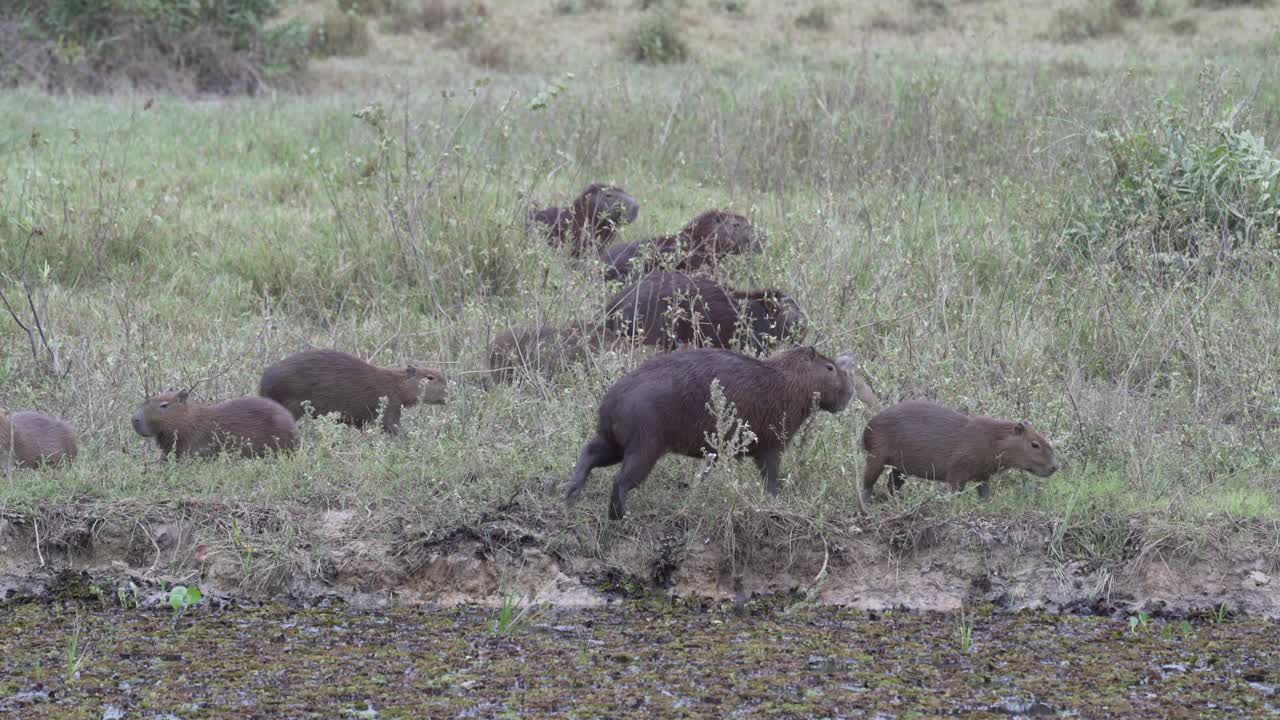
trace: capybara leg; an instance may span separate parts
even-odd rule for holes
[[[581,451],[574,468],[572,478],[566,493],[566,503],[573,503],[582,490],[591,471],[596,467],[609,466],[617,463],[623,459],[614,444],[597,434]]]
[[[615,480],[611,496],[609,512],[609,520],[614,521],[621,520],[625,514],[625,504],[628,493],[642,482],[652,470],[657,461],[661,456],[661,452],[656,452],[648,448],[629,451],[623,459],[622,468]]]
[[[382,417],[382,426],[385,432],[394,437],[399,434],[402,409],[401,405],[397,403],[393,405],[389,404],[384,411]]]
[[[989,481],[983,481],[978,486],[978,494],[981,499],[989,499],[991,491],[989,485]]]
[[[752,457],[765,479],[767,492],[772,496],[778,495],[778,489],[781,453],[777,449],[761,450],[758,455]]]
[[[888,488],[890,495],[896,495],[897,493],[905,483],[905,474],[899,469],[892,467],[888,484]]]
[[[864,472],[862,498],[864,503],[870,503],[872,499],[872,492],[875,484],[883,471],[885,464],[883,460],[873,455],[868,455]]]

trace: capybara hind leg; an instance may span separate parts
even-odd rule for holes
[[[776,449],[762,450],[758,455],[752,456],[755,463],[763,475],[766,483],[766,490],[772,496],[776,496],[778,492],[781,453]]]
[[[615,480],[611,496],[609,515],[611,521],[621,520],[625,514],[626,499],[629,492],[644,481],[653,468],[662,453],[646,448],[641,450],[628,452],[624,457],[621,471]]]
[[[883,471],[885,464],[883,460],[873,455],[868,455],[864,472],[862,497],[863,503],[870,503],[872,499],[872,492],[875,484]]]
[[[622,460],[622,456],[614,444],[597,434],[581,451],[574,467],[572,478],[566,493],[566,503],[573,503],[581,492],[591,471],[596,467],[610,466]]]
[[[978,494],[981,499],[989,499],[991,492],[990,486],[988,481],[983,481],[978,486]]]

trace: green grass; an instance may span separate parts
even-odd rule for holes
[[[726,65],[710,59],[678,69],[633,67],[618,58],[581,72],[542,110],[529,101],[565,69],[393,93],[298,96],[192,103],[161,97],[149,111],[138,97],[56,98],[25,90],[0,93],[0,289],[19,301],[19,273],[32,280],[66,376],[45,373],[14,324],[0,324],[0,408],[44,410],[67,417],[82,433],[77,464],[0,483],[0,509],[60,503],[208,499],[264,505],[378,504],[431,531],[476,522],[511,498],[550,528],[568,520],[600,529],[612,471],[596,472],[585,500],[568,516],[547,481],[563,483],[592,425],[598,397],[635,359],[610,354],[558,380],[485,390],[473,382],[491,338],[512,325],[596,316],[611,289],[523,231],[525,202],[563,200],[594,179],[620,182],[643,204],[625,239],[670,232],[702,209],[721,205],[748,213],[770,233],[765,255],[729,261],[724,279],[736,286],[780,286],[795,295],[812,318],[823,352],[857,351],[886,400],[927,396],[971,412],[1029,419],[1056,442],[1066,467],[1050,480],[1006,476],[989,504],[914,479],[904,500],[873,505],[872,517],[891,515],[900,502],[923,502],[938,512],[1012,517],[1034,510],[1061,521],[1070,554],[1112,553],[1115,514],[1140,513],[1199,523],[1214,514],[1277,520],[1280,428],[1280,298],[1275,236],[1264,234],[1239,267],[1160,278],[1067,241],[1082,214],[1114,186],[1092,134],[1117,117],[1157,119],[1169,101],[1209,119],[1236,105],[1236,124],[1278,144],[1280,118],[1261,109],[1280,95],[1274,44],[1212,61],[1104,57],[1097,73],[1067,72],[1060,63],[998,57],[908,59],[889,52],[862,65],[799,59]],[[269,460],[162,463],[131,431],[127,418],[147,393],[212,377],[198,392],[211,401],[252,393],[266,364],[309,345],[342,347],[386,365],[414,359],[442,366],[453,381],[450,405],[409,411],[401,442],[313,422],[298,454]],[[803,443],[785,455],[783,493],[769,499],[749,462],[698,479],[700,462],[669,457],[632,499],[623,535],[656,536],[654,525],[745,532],[781,513],[818,533],[839,532],[859,509],[863,407],[813,422]],[[378,124],[354,117],[372,101],[382,106]]]

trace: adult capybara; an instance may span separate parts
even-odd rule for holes
[[[530,211],[528,217],[531,227],[545,226],[549,243],[557,247],[568,245],[571,256],[578,257],[588,250],[593,252],[611,242],[620,226],[634,221],[638,217],[639,203],[622,188],[601,183],[593,183],[584,189],[569,208],[551,207]]]
[[[161,393],[145,401],[133,415],[132,424],[136,434],[153,439],[165,458],[170,455],[205,457],[215,455],[224,449],[230,451],[239,450],[244,457],[262,456],[271,450],[286,451],[296,449],[299,441],[296,423],[288,410],[274,400],[258,397],[243,397],[212,405],[200,405],[189,401],[189,390]]]
[[[652,273],[610,298],[606,305],[607,323],[610,328],[622,335],[641,337],[643,343],[670,349],[680,344],[705,345],[724,348],[733,348],[735,336],[742,332],[746,345],[757,352],[767,349],[770,343],[802,337],[803,314],[795,300],[781,291],[774,289],[740,291],[718,285],[712,280],[675,272]]]
[[[769,494],[777,494],[781,452],[810,415],[816,395],[818,408],[835,413],[848,406],[853,393],[846,369],[851,362],[846,356],[833,361],[809,347],[796,347],[762,360],[731,351],[718,349],[694,349],[662,355],[622,377],[610,387],[600,405],[596,434],[579,454],[566,497],[567,503],[576,500],[593,468],[623,463],[612,489],[609,516],[615,520],[624,516],[627,493],[646,478],[658,460],[668,452],[702,458],[708,435],[716,433],[716,419],[708,409],[711,382],[718,379],[726,400],[736,406],[737,416],[757,437],[745,450],[763,473]]]
[[[863,445],[868,454],[863,483],[863,501],[870,502],[874,485],[886,466],[891,467],[890,492],[896,492],[906,475],[947,482],[952,491],[962,490],[968,482],[979,483],[979,497],[989,498],[988,478],[1004,469],[1019,468],[1047,478],[1059,468],[1054,447],[1030,423],[968,415],[932,402],[913,400],[899,403],[882,411],[869,420],[862,437]]]
[[[512,382],[519,372],[538,372],[549,376],[595,352],[622,345],[626,340],[607,327],[575,323],[562,328],[544,325],[518,327],[503,333],[496,338],[486,360],[490,378],[495,381]]]
[[[37,469],[46,465],[53,465],[74,460],[78,452],[75,431],[66,421],[36,412],[19,412],[8,416],[0,415],[0,469],[7,474],[15,467]]]
[[[606,280],[621,280],[633,274],[649,272],[663,266],[676,270],[693,271],[708,266],[713,266],[726,255],[763,252],[764,235],[742,215],[720,210],[710,210],[696,217],[678,233],[651,239],[614,245],[601,251],[599,257],[606,264],[605,275]]]
[[[393,369],[376,367],[350,354],[331,350],[311,350],[293,354],[265,369],[259,384],[258,395],[280,402],[297,420],[303,416],[305,402],[309,402],[315,414],[338,413],[344,423],[360,427],[373,421],[383,403],[382,428],[392,436],[398,433],[403,408],[412,407],[418,403],[443,404],[446,400],[446,381],[440,369],[410,367]]]

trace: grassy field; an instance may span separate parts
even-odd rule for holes
[[[836,6],[830,30],[806,29],[753,2],[741,18],[694,1],[677,11],[692,47],[689,61],[673,65],[636,64],[619,50],[641,12],[622,7],[568,15],[496,3],[474,43],[501,43],[511,51],[497,68],[481,66],[455,38],[377,33],[371,55],[313,63],[304,92],[196,100],[140,94],[62,97],[23,88],[0,93],[0,290],[27,321],[25,279],[52,353],[6,318],[0,326],[0,408],[39,409],[68,418],[81,433],[82,453],[74,466],[0,480],[0,510],[199,499],[262,507],[365,507],[428,531],[469,525],[514,502],[545,528],[592,527],[547,540],[589,550],[601,539],[611,472],[597,472],[582,503],[567,513],[559,495],[605,387],[642,357],[608,353],[569,374],[486,390],[478,382],[484,351],[499,332],[516,325],[598,317],[612,287],[524,230],[527,203],[565,200],[594,179],[623,184],[643,205],[625,240],[672,232],[707,207],[741,211],[769,232],[764,255],[730,260],[722,278],[734,287],[781,286],[805,307],[823,353],[856,352],[885,401],[926,396],[970,412],[1029,419],[1057,443],[1065,468],[1048,481],[1007,475],[987,504],[914,480],[904,498],[871,506],[866,523],[911,508],[1003,518],[1036,511],[1058,525],[1100,527],[1102,554],[1121,551],[1126,517],[1140,515],[1195,531],[1238,518],[1280,521],[1280,261],[1273,166],[1280,129],[1280,46],[1272,14],[1254,7],[1214,10],[1168,3],[1101,36],[1062,42],[1062,13],[993,0],[912,10]],[[409,411],[400,441],[312,421],[298,453],[266,461],[160,462],[127,421],[147,393],[194,384],[208,402],[252,393],[266,364],[308,346],[344,348],[385,366],[412,359],[443,367],[451,380],[450,404]],[[622,537],[753,527],[785,515],[817,535],[841,534],[859,513],[862,407],[821,416],[784,457],[783,492],[770,499],[749,462],[703,472],[699,462],[669,458],[632,498]],[[516,24],[538,22],[572,40],[551,45]]]

